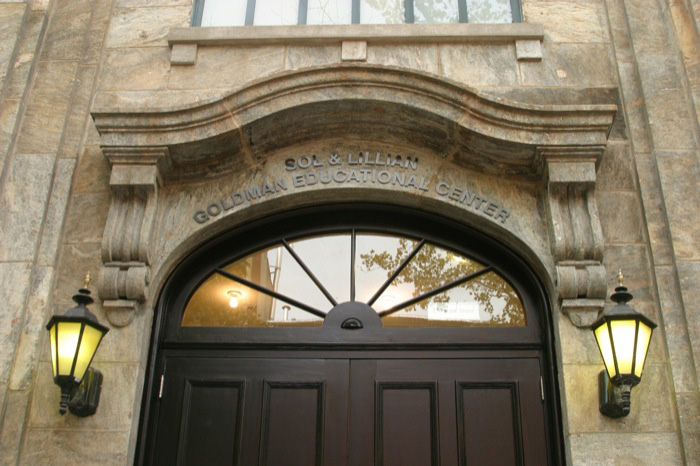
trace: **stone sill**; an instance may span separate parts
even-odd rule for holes
[[[544,37],[544,28],[540,25],[528,23],[512,23],[508,24],[441,24],[437,25],[415,24],[386,25],[286,26],[203,27],[173,28],[168,33],[168,43],[172,48],[171,63],[178,65],[191,65],[195,63],[197,46],[222,46],[289,44],[304,45],[342,43],[366,44],[371,43],[390,43],[405,44],[430,43],[515,43],[519,60],[541,60],[541,42]],[[352,61],[363,61],[355,56]]]

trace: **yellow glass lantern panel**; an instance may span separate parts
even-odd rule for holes
[[[640,321],[639,326],[639,331],[637,339],[637,351],[635,357],[635,376],[642,378],[641,377],[652,332],[652,329],[644,323]]]
[[[57,371],[56,348],[56,325],[53,325],[50,329],[51,356],[53,372],[54,377],[58,376],[57,375]]]
[[[632,367],[635,355],[634,354],[636,327],[637,320],[612,320],[610,324],[618,367],[619,375],[623,375],[632,374]]]
[[[73,361],[77,348],[81,327],[81,323],[73,322],[58,322],[55,327],[57,327],[58,362],[57,367],[57,375],[62,376],[69,376],[71,372]]]
[[[609,376],[612,379],[615,375],[615,368],[614,357],[609,333],[607,323],[603,322],[595,331],[595,336]]]
[[[101,331],[88,325],[85,325],[75,366],[74,377],[77,382],[81,381],[94,355],[103,335]]]

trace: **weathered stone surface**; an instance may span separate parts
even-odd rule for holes
[[[518,40],[515,42],[516,50],[516,56],[519,61],[523,60],[528,61],[541,61],[542,57],[542,52],[541,41],[537,40]]]
[[[694,135],[694,129],[698,121],[691,115],[686,98],[685,92],[682,88],[668,89],[648,89],[646,84],[644,90],[646,98],[646,105],[649,118],[649,126],[655,148],[660,149],[693,149],[699,147]]]
[[[116,49],[107,51],[105,62],[100,74],[99,86],[100,90],[140,90],[163,89],[167,86],[168,72],[170,67],[169,48],[165,47],[148,47],[144,48]]]
[[[242,46],[233,48],[229,47],[200,47],[198,51],[198,61],[196,66],[182,67],[176,67],[171,70],[168,88],[173,89],[220,88],[234,89],[241,87],[247,82],[273,73],[282,70],[284,66],[284,46],[268,46],[260,47]]]
[[[655,265],[668,265],[674,261],[670,233],[667,222],[663,196],[659,195],[661,191],[658,173],[658,166],[656,158],[650,153],[637,153],[635,157],[639,179],[639,183],[644,209],[645,219]]]
[[[118,108],[123,110],[148,108],[153,109],[167,109],[176,102],[176,106],[187,106],[219,99],[227,92],[221,89],[202,89],[198,90],[150,90],[128,91],[102,91],[95,94],[94,107],[105,108]],[[87,144],[99,144],[100,139],[92,121],[88,131]]]
[[[38,265],[50,266],[54,265],[58,250],[58,246],[65,216],[75,161],[71,159],[59,159],[57,163],[48,206],[44,223],[37,261]]]
[[[620,190],[633,191],[636,187],[636,174],[634,164],[634,160],[629,142],[625,141],[612,141],[607,143],[605,153],[601,160],[597,175],[596,190],[618,191]]]
[[[110,198],[110,193],[85,193],[72,196],[66,222],[66,227],[64,235],[65,240],[72,243],[79,242],[96,242],[101,240],[103,230],[107,215]]]
[[[569,318],[558,318],[558,328],[561,347],[561,362],[566,365],[575,363],[580,364],[596,365],[602,371],[603,363],[595,339],[593,332],[588,329],[575,327]]]
[[[55,153],[58,148],[67,114],[74,81],[77,71],[77,62],[69,61],[54,61],[50,62],[39,62],[34,84],[25,113],[18,141],[15,149],[15,153]]]
[[[28,298],[20,333],[10,383],[10,390],[24,390],[29,388],[41,351],[40,343],[45,340],[45,327],[50,315],[48,307],[54,275],[54,267],[35,267],[32,272]]]
[[[700,386],[700,286],[700,262],[689,262],[683,261],[678,263],[678,271],[680,283],[680,288],[685,310],[688,332],[694,357],[696,372],[699,378],[698,383]]]
[[[698,386],[693,361],[692,347],[689,337],[685,310],[673,267],[669,266],[656,266],[655,272],[663,322],[673,378],[675,392],[691,392],[696,391]]]
[[[600,2],[575,3],[562,1],[525,1],[523,5],[523,14],[525,22],[545,25],[545,38],[554,42],[573,42],[577,43],[604,42],[608,40],[605,18],[604,7]]]
[[[5,80],[12,55],[15,50],[15,45],[19,39],[20,29],[26,8],[25,4],[16,3],[14,4],[0,4],[0,88]]]
[[[605,243],[629,243],[640,242],[644,240],[642,214],[640,207],[638,194],[634,192],[614,192],[596,191],[596,197]]]
[[[439,52],[442,65],[441,75],[469,86],[490,85],[512,85],[517,84],[518,80],[517,64],[513,45],[492,44],[482,45],[477,44],[459,45],[441,45]]]
[[[666,374],[667,366],[655,364],[646,364],[641,383],[632,389],[631,413],[624,418],[613,419],[598,413],[598,374],[603,368],[602,363],[597,365],[564,365],[564,376],[568,419],[570,432],[576,434],[587,432],[672,432],[675,428],[675,420],[673,415],[671,390],[667,382],[668,378]]]
[[[668,220],[673,241],[673,250],[677,259],[700,259],[700,242],[697,235],[697,229],[688,227],[689,223],[700,217],[700,159],[697,151],[676,151],[672,152],[658,151],[656,156]]]
[[[640,301],[652,301],[653,297],[651,289],[650,266],[646,247],[642,244],[628,244],[624,245],[606,245],[604,259],[603,261],[608,275],[607,283],[616,283],[616,275],[621,268],[625,277],[624,281],[625,285],[634,296],[633,306]]]
[[[293,45],[286,48],[286,53],[285,68],[289,70],[326,65],[341,62],[340,49],[337,45],[327,46],[297,46]]]
[[[77,244],[63,244],[61,253],[57,267],[57,273],[56,284],[53,291],[53,307],[52,312],[63,312],[74,305],[71,298],[83,284],[83,279],[88,271],[92,277],[96,277],[101,267],[100,243],[79,243]],[[94,313],[99,314],[98,296],[93,294],[96,303],[90,306]],[[95,289],[94,285],[90,285],[91,290]]]
[[[371,44],[368,48],[368,53],[367,62],[373,64],[379,64],[387,66],[395,66],[438,74],[438,47],[434,45],[406,45],[402,46],[380,45]]]
[[[77,158],[79,149],[85,129],[88,108],[92,96],[94,83],[97,71],[95,65],[89,65],[79,67],[73,96],[61,144],[59,148],[58,156],[62,158]]]
[[[683,438],[683,442],[686,458],[686,464],[700,464],[700,400],[697,392],[678,394],[676,396]]]
[[[635,152],[648,153],[652,151],[652,145],[648,129],[648,123],[645,110],[645,101],[639,81],[639,77],[637,69],[636,62],[618,62],[617,65],[619,76],[620,84],[623,88],[623,94],[626,116],[627,127],[631,137],[634,142],[634,148]]]
[[[29,396],[28,391],[9,391],[7,397],[5,407],[5,411],[0,432],[0,464],[5,465],[13,465],[17,464],[22,435],[25,424],[26,411],[28,406]]]
[[[17,46],[17,51],[11,75],[8,71],[8,76],[9,80],[6,85],[5,92],[6,98],[20,98],[24,93],[32,66],[34,66],[34,60],[37,47],[41,34],[46,23],[46,14],[42,11],[32,11],[30,10],[25,24],[22,30],[20,41]]]
[[[344,40],[341,44],[341,61],[367,61],[367,41],[348,40]]]
[[[108,323],[104,308],[95,310],[99,313],[98,317],[103,324],[109,326],[110,330],[101,343],[99,350],[95,356],[95,361],[100,363],[104,362],[137,363],[144,361],[149,349],[152,324],[153,311],[148,309],[139,310],[133,313],[133,319],[128,325],[121,327],[117,327]]]
[[[100,147],[96,145],[87,145],[83,150],[79,160],[76,173],[76,178],[73,187],[73,193],[101,193],[110,192],[109,181],[111,170],[108,160],[104,155]]]
[[[174,44],[171,48],[171,58],[170,56],[171,65],[194,65],[196,61],[197,49],[198,49],[197,44]]]
[[[26,295],[29,290],[31,274],[30,265],[26,263],[0,263],[0,281],[3,285],[0,289],[0,302],[4,303],[4,310],[0,315],[0,398],[4,401],[14,357],[14,352],[20,331]]]
[[[82,418],[71,415],[61,416],[58,409],[60,394],[60,389],[53,382],[51,363],[47,361],[39,363],[37,370],[37,379],[34,387],[30,411],[29,422],[30,427],[94,430],[98,429],[125,430],[131,426],[131,414],[137,389],[135,385],[137,379],[138,369],[138,364],[95,362],[90,366],[102,372],[104,378],[100,400],[97,413],[93,416]],[[44,342],[48,345],[48,339]],[[109,337],[109,332],[105,338]]]
[[[92,6],[91,0],[54,0],[50,23],[48,27],[47,34],[41,53],[42,60],[58,60],[79,59],[83,49],[86,31],[90,21]]]
[[[112,7],[113,0],[93,0],[93,12],[89,27],[86,36],[85,45],[81,60],[83,64],[97,64],[101,58],[106,34],[105,31],[109,23]]]
[[[572,453],[571,464],[586,466],[628,466],[632,464],[642,466],[656,466],[661,465],[668,466],[683,465],[679,440],[676,432],[642,433],[623,432],[617,433],[590,433],[571,435],[569,439]]]
[[[57,464],[77,464],[111,466],[122,466],[128,462],[127,456],[129,433],[125,431],[103,431],[30,428],[27,433],[19,464],[24,465]],[[75,417],[66,415],[67,418]]]
[[[110,22],[105,45],[109,48],[128,47],[167,46],[166,38],[170,27],[184,27],[189,26],[192,12],[191,4],[181,6],[150,6],[142,8],[115,8]]]
[[[521,84],[525,85],[552,86],[610,86],[616,82],[614,69],[611,63],[609,46],[602,44],[545,43],[543,43],[543,60],[539,62],[517,62],[520,68]]]
[[[5,100],[0,107],[0,173],[2,172],[7,154],[17,122],[17,118],[20,110],[20,102],[17,100]]]
[[[0,243],[0,260],[9,261],[32,260],[35,256],[52,179],[54,164],[54,157],[50,155],[15,155],[10,162],[8,178],[4,186],[3,195],[0,199],[0,225],[2,225],[2,239]]]

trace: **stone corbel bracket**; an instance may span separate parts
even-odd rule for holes
[[[580,147],[568,146],[550,147],[538,147],[538,153],[545,165],[545,172],[547,191],[547,204],[552,250],[556,265],[558,297],[561,301],[561,311],[568,315],[574,325],[581,327],[589,327],[603,308],[606,292],[606,273],[603,264],[603,236],[595,198],[596,167],[604,152],[604,146],[586,146]]]
[[[171,163],[167,147],[103,147],[103,152],[112,165],[110,184],[112,191],[112,199],[102,240],[102,258],[104,266],[100,272],[98,283],[98,291],[109,320],[115,326],[122,327],[128,325],[133,319],[139,304],[145,301],[149,284],[151,243],[155,223],[158,195],[158,189],[161,184],[161,174],[171,169]]]

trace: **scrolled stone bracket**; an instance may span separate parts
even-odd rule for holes
[[[595,198],[596,168],[604,152],[604,146],[549,146],[538,148],[538,154],[545,167],[545,179],[547,190],[547,207],[552,250],[556,265],[556,284],[562,312],[568,315],[573,324],[579,327],[588,327],[594,322],[604,305],[607,290],[605,269],[603,265],[603,236]]]
[[[155,223],[158,199],[158,190],[162,183],[162,173],[171,169],[172,165],[167,147],[103,147],[103,152],[112,165],[110,184],[112,191],[112,199],[103,235],[102,248],[103,267],[98,277],[98,291],[109,320],[115,326],[122,327],[128,325],[133,319],[139,305],[146,300],[150,275],[150,259],[152,239]]]

